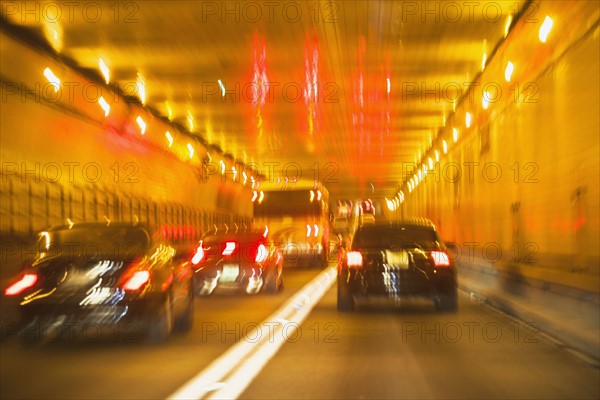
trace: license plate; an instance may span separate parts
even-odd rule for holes
[[[409,259],[407,251],[392,251],[386,250],[386,258],[388,266],[394,269],[409,269]]]
[[[239,274],[239,265],[235,264],[224,264],[222,268],[222,272],[220,276],[219,280],[223,282],[228,282],[235,281]]]

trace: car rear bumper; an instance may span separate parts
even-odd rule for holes
[[[446,292],[456,287],[456,279],[453,271],[445,271],[435,274],[435,276],[428,276],[418,270],[409,270],[381,272],[362,272],[348,269],[342,271],[338,278],[341,282],[354,297],[393,298],[434,298],[440,293]]]
[[[196,288],[195,292],[200,295],[204,296],[216,293],[241,293],[254,294],[259,292],[264,284],[262,267],[258,264],[238,264],[225,267],[221,264],[219,265],[207,266],[196,272],[194,279]]]
[[[37,342],[61,340],[73,340],[81,337],[86,341],[113,340],[132,340],[139,333],[147,330],[152,319],[163,305],[164,297],[159,295],[146,298],[142,301],[133,301],[112,305],[81,306],[64,304],[38,304],[28,307],[22,306],[20,310],[20,334],[23,341]]]

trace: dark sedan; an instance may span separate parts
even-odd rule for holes
[[[196,251],[191,258],[192,265],[195,270],[195,278],[198,294],[203,295],[209,295],[216,291],[225,292],[254,294],[262,291],[273,295],[283,289],[283,258],[281,250],[278,245],[266,237],[266,232],[252,231],[235,232],[231,231],[207,236],[201,241]]]
[[[163,342],[173,330],[188,331],[193,326],[194,304],[191,269],[189,265],[175,262],[176,249],[157,237],[151,237],[147,229],[137,224],[84,223],[51,228],[39,234],[38,251],[33,261],[25,264],[23,272],[3,293],[18,304],[22,325],[23,339],[28,342],[44,341],[49,336],[56,337],[56,332],[69,335],[93,332],[94,339],[107,331],[109,337],[126,339],[143,334],[152,342]]]
[[[356,299],[383,298],[394,299],[409,298],[427,298],[433,300],[439,311],[455,311],[457,307],[456,270],[447,253],[446,249],[433,224],[424,219],[403,222],[374,224],[359,227],[354,236],[349,249],[342,249],[338,267],[338,296],[337,305],[339,311],[353,311]]]

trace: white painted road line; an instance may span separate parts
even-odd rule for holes
[[[203,398],[218,399],[233,399],[238,397],[252,381],[283,344],[286,340],[304,320],[310,312],[336,280],[337,273],[335,268],[329,267],[324,270],[287,301],[283,306],[264,321],[261,325],[254,329],[201,372],[174,393],[170,395],[167,399],[199,399]],[[262,327],[266,327],[267,335],[263,335]]]

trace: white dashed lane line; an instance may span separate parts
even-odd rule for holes
[[[324,270],[288,300],[283,306],[255,328],[249,331],[240,341],[179,389],[168,397],[168,399],[233,399],[238,398],[280,348],[288,337],[292,337],[297,329],[336,280],[336,268],[329,267]]]

